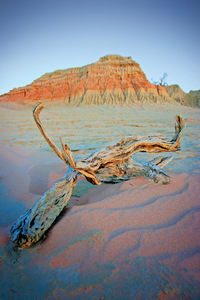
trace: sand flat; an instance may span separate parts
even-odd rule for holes
[[[197,124],[193,122],[182,145],[184,151],[173,154],[179,163],[179,169],[174,162],[167,170],[171,177],[171,183],[167,185],[156,185],[142,177],[136,178],[117,184],[104,184],[93,188],[80,176],[80,186],[75,190],[69,205],[42,241],[22,251],[18,251],[10,244],[8,232],[13,222],[39,199],[42,194],[57,180],[65,174],[67,168],[54,153],[43,150],[33,150],[26,146],[26,142],[21,145],[8,145],[2,140],[0,147],[0,177],[1,181],[0,210],[1,214],[0,223],[0,265],[1,287],[0,295],[2,299],[124,299],[197,299],[200,295],[200,266],[199,262],[200,244],[200,179],[198,146],[199,148],[199,137],[196,133],[194,145],[188,149],[187,144],[190,140],[193,129]],[[189,168],[184,166],[185,160],[190,162]],[[140,154],[137,158],[144,158]]]

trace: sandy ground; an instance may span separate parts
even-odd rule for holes
[[[53,152],[23,150],[16,147],[0,145],[0,177],[1,181],[0,216],[0,246],[1,255],[0,260],[1,284],[0,299],[199,299],[200,292],[200,172],[184,173],[171,173],[172,179],[171,183],[167,185],[156,185],[143,178],[137,178],[118,184],[106,184],[90,189],[90,184],[82,179],[70,201],[70,205],[63,213],[42,241],[27,249],[18,252],[10,242],[8,232],[12,224],[25,210],[33,205],[48,188],[66,172],[66,168]]]
[[[59,145],[59,134],[68,142],[77,160],[87,156],[99,148],[117,141],[125,135],[136,134],[161,134],[166,137],[172,137],[174,133],[174,115],[181,113],[188,123],[181,142],[181,151],[169,154],[175,157],[164,169],[171,177],[171,183],[167,185],[156,185],[144,178],[135,178],[119,184],[103,184],[97,187],[92,185],[80,177],[68,206],[42,240],[31,247],[19,251],[10,241],[8,232],[15,220],[29,208],[58,180],[65,174],[67,168],[55,154],[49,151],[49,147],[39,132],[32,118],[32,107],[6,107],[0,107],[0,279],[0,299],[126,299],[200,299],[200,293],[200,177],[200,134],[200,123],[199,110],[180,106],[170,107],[112,108],[90,108],[46,107],[41,117],[47,131],[54,141]],[[151,160],[156,155],[139,153],[134,156],[137,161]]]

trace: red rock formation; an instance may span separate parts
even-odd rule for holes
[[[8,102],[33,103],[39,100],[46,102],[61,101],[67,104],[76,105],[88,105],[92,104],[97,105],[108,104],[119,105],[124,103],[129,105],[144,102],[174,102],[172,98],[170,98],[164,87],[155,85],[149,82],[138,64],[129,57],[124,57],[117,55],[108,55],[101,58],[98,62],[78,68],[73,68],[65,70],[60,70],[50,73],[45,74],[31,84],[21,88],[14,89],[7,94],[0,96],[0,102]]]

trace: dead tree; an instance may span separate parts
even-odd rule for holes
[[[164,86],[169,85],[165,82],[167,81],[165,80],[168,75],[167,73],[163,73],[163,75],[160,79],[159,85]]]
[[[61,152],[45,131],[40,120],[39,115],[44,106],[42,103],[38,103],[33,110],[33,117],[40,131],[52,149],[63,162],[68,165],[68,171],[64,177],[58,182],[53,185],[36,203],[33,207],[27,210],[13,225],[10,230],[11,240],[17,244],[21,248],[26,247],[38,241],[51,226],[55,220],[66,206],[69,200],[73,190],[77,182],[77,175],[81,173],[91,184],[99,185],[103,182],[118,182],[132,178],[139,175],[145,176],[156,183],[160,183],[164,184],[169,183],[170,177],[162,169],[168,162],[172,160],[172,157],[159,157],[145,164],[140,164],[132,159],[132,155],[138,152],[146,152],[150,153],[169,152],[180,150],[180,140],[185,126],[185,122],[181,116],[176,116],[175,135],[170,139],[166,139],[159,135],[145,137],[141,136],[131,136],[123,138],[121,141],[114,145],[105,147],[86,158],[76,162],[68,145],[63,143],[61,137],[60,139],[62,150]]]

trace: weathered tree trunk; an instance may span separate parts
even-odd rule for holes
[[[21,248],[30,245],[38,241],[51,226],[57,217],[68,203],[74,187],[77,181],[77,174],[80,173],[85,176],[88,181],[98,185],[102,182],[119,182],[123,180],[127,180],[135,176],[141,175],[149,178],[155,182],[164,184],[169,183],[170,177],[161,168],[165,166],[168,162],[172,160],[172,157],[159,157],[145,164],[141,164],[134,161],[131,156],[138,152],[168,152],[180,150],[180,140],[185,127],[185,123],[181,116],[176,116],[175,134],[173,138],[168,140],[160,136],[150,136],[144,137],[132,136],[124,138],[118,143],[114,145],[106,147],[96,152],[85,159],[75,162],[73,155],[68,145],[63,143],[61,138],[62,153],[57,147],[47,134],[44,129],[39,118],[39,115],[44,106],[40,103],[33,109],[33,116],[38,127],[44,137],[51,147],[56,153],[69,167],[68,172],[60,181],[56,183],[38,200],[36,204],[17,220],[13,225],[10,231],[12,241],[17,243]]]
[[[77,180],[77,172],[73,170],[69,167],[68,173],[59,181],[52,186],[36,203],[32,208],[27,210],[13,225],[11,228],[10,233],[12,237],[11,240],[17,243],[21,248],[26,247],[38,241],[43,235],[51,226],[57,217],[62,211],[65,207],[70,199],[73,190],[76,184]]]
[[[98,180],[102,182],[113,183],[117,183],[121,181],[128,180],[136,176],[143,176],[156,183],[162,184],[166,184],[170,182],[170,176],[165,173],[161,168],[163,167],[174,158],[170,156],[168,157],[159,157],[145,164],[138,163],[131,158],[126,161],[116,164],[112,163],[108,165],[104,168],[99,169],[96,174]]]

